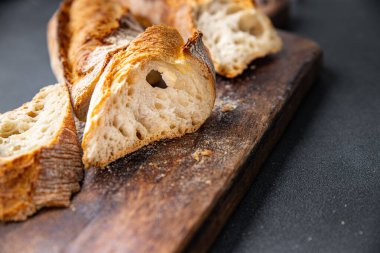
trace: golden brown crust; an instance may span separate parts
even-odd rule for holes
[[[140,66],[152,61],[162,61],[167,63],[174,64],[176,60],[185,58],[189,65],[195,64],[199,67],[200,71],[199,75],[203,75],[209,80],[208,84],[212,93],[212,105],[214,104],[215,98],[215,73],[208,51],[204,46],[201,39],[201,33],[197,32],[192,36],[186,44],[177,30],[166,26],[159,25],[150,27],[143,33],[133,40],[127,49],[120,51],[114,55],[112,60],[107,67],[112,70],[106,74],[105,81],[102,85],[100,94],[94,94],[94,96],[99,96],[99,99],[89,113],[89,118],[91,118],[102,110],[105,102],[111,91],[112,81],[120,77],[120,66],[130,65],[131,66],[127,71],[121,74],[129,79],[134,77],[130,74],[135,64],[140,64]],[[110,161],[93,162],[86,159],[87,140],[91,138],[95,128],[98,127],[95,121],[90,123],[83,137],[82,146],[84,153],[83,161],[86,167],[94,166],[99,167],[105,167]],[[152,140],[137,142],[127,150],[120,150],[114,154],[111,160],[114,160],[128,153],[130,153],[156,140],[162,139],[158,136]],[[198,124],[181,135],[196,131],[202,124]],[[179,137],[178,135],[170,135],[165,138],[172,138]]]
[[[204,6],[212,2],[212,0],[141,0],[137,1],[131,0],[121,0],[124,6],[128,7],[134,15],[136,15],[152,24],[166,24],[175,27],[181,34],[185,38],[189,38],[192,34],[198,30],[197,19],[200,9]],[[242,66],[236,71],[226,67],[227,63],[220,64],[215,57],[213,63],[218,74],[230,78],[238,76],[247,66]],[[257,8],[256,2],[252,0],[228,0],[235,6],[239,6],[243,9],[250,10],[248,9]],[[273,48],[272,52],[264,52],[263,56],[279,51],[277,48]],[[273,30],[273,28],[268,19],[269,24],[265,25]],[[259,58],[258,56],[251,59]],[[232,65],[233,61],[232,63],[227,65]]]
[[[66,111],[66,115],[60,127],[60,129],[48,145],[41,147],[30,152],[29,153],[6,159],[0,159],[0,220],[7,221],[19,221],[24,220],[42,207],[55,206],[69,206],[72,193],[79,191],[80,185],[83,175],[81,157],[81,150],[78,141],[71,106],[67,106]]]
[[[105,46],[110,44],[106,39],[114,34],[117,30],[121,28],[121,21],[128,13],[128,9],[119,4],[118,0],[105,1],[103,0],[65,0],[61,5],[59,9],[49,22],[48,33],[48,40],[50,52],[52,68],[57,77],[58,81],[64,81],[69,87],[72,99],[74,110],[79,119],[84,120],[88,105],[95,85],[102,71],[96,73],[92,73],[91,77],[87,77],[93,69],[93,66],[87,66],[90,54],[99,46]],[[103,62],[103,68],[108,63],[109,57]]]

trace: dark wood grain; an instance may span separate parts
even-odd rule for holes
[[[187,135],[182,138],[155,143],[117,161],[106,169],[91,169],[87,172],[81,192],[74,197],[72,208],[44,210],[25,222],[0,224],[0,253],[21,252],[51,252],[179,252],[184,250],[198,252],[207,250],[219,231],[242,197],[258,172],[261,165],[281,135],[302,97],[308,89],[316,75],[322,53],[315,43],[293,35],[282,33],[286,48],[278,55],[257,61],[242,75],[232,81],[218,77],[217,92],[218,96],[217,105],[211,117],[197,133]],[[194,157],[195,150],[212,150],[212,156],[199,156],[199,162]]]

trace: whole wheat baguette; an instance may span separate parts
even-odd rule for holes
[[[215,100],[215,76],[211,62],[202,42],[201,35],[197,33],[185,44],[181,36],[175,29],[162,26],[152,26],[133,40],[126,50],[122,50],[115,54],[101,77],[99,83],[96,87],[89,108],[82,145],[84,152],[83,160],[86,166],[104,166],[120,157],[154,141],[165,138],[174,138],[197,130],[211,114]]]
[[[251,61],[269,54],[278,52],[282,46],[282,42],[268,17],[257,7],[252,0],[122,0],[124,5],[129,7],[132,13],[140,18],[145,20],[152,24],[166,24],[176,27],[184,38],[188,37],[196,30],[200,30],[204,35],[204,43],[209,48],[214,65],[217,73],[230,78],[235,77],[243,72]]]
[[[81,121],[85,121],[86,116],[92,93],[100,77],[113,54],[120,50],[124,49],[129,46],[130,41],[143,31],[141,27],[129,13],[127,8],[123,7],[118,0],[64,0],[60,7],[49,22],[48,29],[48,43],[52,69],[55,74],[58,81],[67,84],[71,94],[73,106],[76,115]]]
[[[55,206],[69,206],[72,193],[79,191],[81,182],[83,176],[80,147],[78,141],[67,87],[63,84],[45,87],[29,102],[17,109],[0,115],[0,220],[7,221],[17,221],[25,219],[42,207]]]

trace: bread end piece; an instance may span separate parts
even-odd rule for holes
[[[279,52],[282,47],[282,42],[268,17],[250,1],[246,0],[242,1],[226,0],[216,0],[212,1],[204,1],[195,8],[195,14],[197,26],[204,34],[204,40],[211,53],[212,59],[216,69],[217,73],[230,78],[236,77],[244,71],[253,60],[271,54]]]
[[[81,158],[81,151],[77,137],[68,91],[64,84],[45,87],[35,96],[31,102],[25,104],[19,108],[1,115],[0,120],[0,221],[19,221],[24,220],[42,207],[52,207],[69,206],[71,195],[79,190],[83,174]]]
[[[86,167],[94,166],[103,167],[111,162],[148,144],[161,139],[178,137],[196,131],[210,115],[215,101],[215,73],[207,51],[202,43],[201,34],[196,32],[186,45],[177,30],[164,26],[153,26],[133,40],[128,48],[114,55],[96,87],[90,106],[83,138],[82,147],[84,151],[83,161]]]

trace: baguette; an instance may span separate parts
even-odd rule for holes
[[[192,33],[186,45],[177,30],[164,26],[153,26],[144,32],[137,22],[128,12],[129,8],[118,1],[94,0],[73,0],[64,2],[50,22],[48,35],[52,67],[58,79],[66,82],[71,91],[74,108],[79,119],[86,121],[82,143],[84,153],[83,160],[86,167],[94,166],[103,167],[115,160],[149,143],[165,138],[174,138],[197,130],[211,114],[215,100],[215,72],[207,50],[202,43],[202,36],[198,31]]]
[[[66,83],[69,88],[75,113],[79,120],[85,121],[89,104],[91,99],[92,93],[101,75],[113,54],[120,50],[127,48],[129,44],[143,29],[135,19],[129,14],[128,9],[124,7],[116,0],[107,1],[105,0],[65,0],[51,19],[48,26],[48,42],[51,64],[54,73],[58,81],[62,83]]]
[[[215,73],[207,52],[202,43],[201,34],[197,33],[185,44],[180,34],[175,29],[162,26],[152,26],[133,40],[126,50],[122,50],[115,54],[102,75],[98,84],[95,89],[89,108],[82,144],[84,155],[83,160],[86,167],[93,166],[103,167],[111,162],[152,142],[160,139],[178,137],[197,130],[211,114],[215,100]]]
[[[141,19],[147,20],[152,24],[166,24],[176,27],[184,38],[188,37],[196,30],[200,30],[204,35],[204,43],[209,48],[214,65],[217,73],[223,76],[230,78],[236,77],[246,69],[251,61],[279,51],[282,46],[281,40],[268,17],[250,0],[137,0],[122,0],[124,5],[128,7],[132,13]]]
[[[62,83],[57,85],[45,87],[29,102],[17,109],[0,115],[0,220],[7,221],[17,221],[24,220],[42,207],[61,206],[69,206],[72,193],[79,191],[83,175],[80,146],[77,138],[73,115],[67,88]]]

